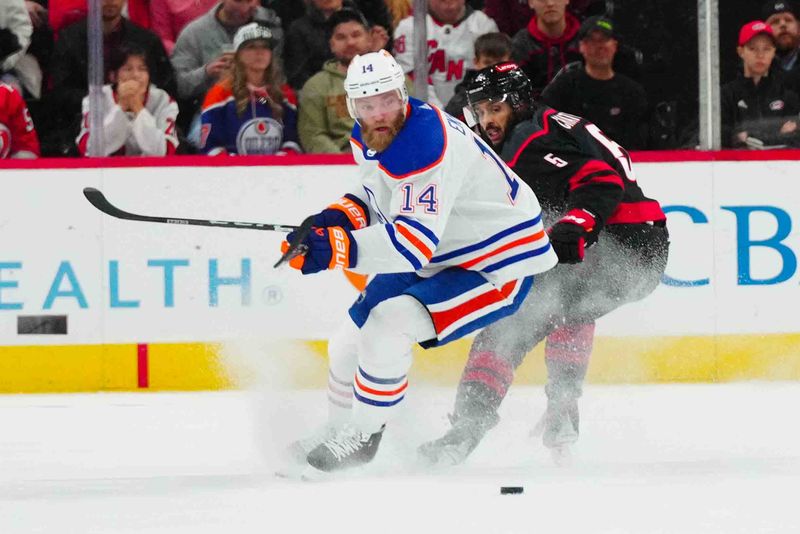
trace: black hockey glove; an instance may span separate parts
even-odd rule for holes
[[[559,263],[572,264],[583,262],[585,249],[597,241],[597,227],[595,218],[590,212],[580,209],[572,209],[549,229],[548,233],[551,244],[559,259]]]
[[[20,50],[21,48],[18,38],[12,31],[6,28],[0,28],[0,60],[4,60],[10,55]]]

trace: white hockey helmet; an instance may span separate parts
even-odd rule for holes
[[[391,54],[383,49],[379,51],[355,56],[349,65],[345,82],[346,97],[349,114],[356,120],[360,118],[356,106],[356,101],[360,98],[370,97],[391,91],[396,91],[402,103],[402,108],[404,115],[408,100],[408,95],[405,83],[405,75],[402,69]]]

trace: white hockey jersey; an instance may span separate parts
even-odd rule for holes
[[[116,95],[110,85],[103,86],[103,105],[105,148],[105,156],[116,155],[138,155],[161,156],[174,154],[179,144],[175,129],[175,123],[178,112],[178,105],[167,92],[151,84],[148,90],[144,108],[134,117],[132,113],[123,111],[117,103]],[[76,140],[81,155],[86,156],[90,134],[89,127],[89,96],[83,99],[82,108],[83,114],[80,132]]]
[[[456,25],[444,24],[434,19],[429,13],[426,17],[429,77],[427,101],[443,109],[454,94],[455,87],[463,80],[467,68],[471,68],[474,55],[474,42],[477,37],[486,33],[499,31],[495,21],[480,11],[472,11],[466,18]],[[407,17],[399,22],[394,34],[394,51],[396,59],[406,74],[414,71],[414,38],[413,17]]]
[[[461,122],[434,107],[415,99],[410,99],[408,115],[404,126],[386,150],[377,154],[363,143],[359,124],[354,127],[351,142],[363,187],[362,191],[352,193],[369,206],[369,226],[353,231],[352,235],[357,244],[358,254],[354,271],[365,274],[411,272],[427,277],[453,266],[480,272],[495,285],[545,271],[555,266],[558,260],[550,244],[541,219],[541,208],[533,191],[509,169],[487,145]]]

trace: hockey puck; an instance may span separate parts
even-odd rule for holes
[[[512,494],[522,494],[524,489],[523,487],[515,486],[502,486],[500,489],[500,493],[501,495]]]

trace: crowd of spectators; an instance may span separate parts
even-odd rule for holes
[[[102,105],[105,155],[342,153],[349,151],[349,134],[354,122],[347,110],[343,82],[350,61],[357,55],[386,48],[409,75],[408,86],[411,91],[415,57],[412,0],[101,0],[104,79]],[[532,81],[535,96],[542,104],[592,120],[610,137],[632,150],[694,148],[697,144],[697,85],[696,0],[427,0],[428,77],[426,94],[416,95],[459,117],[465,102],[464,84],[482,67],[511,59],[519,63]],[[0,0],[0,157],[85,156],[92,137],[90,114],[87,0]],[[731,0],[720,7],[722,146],[754,149],[800,146],[800,58],[800,14],[791,0]]]

